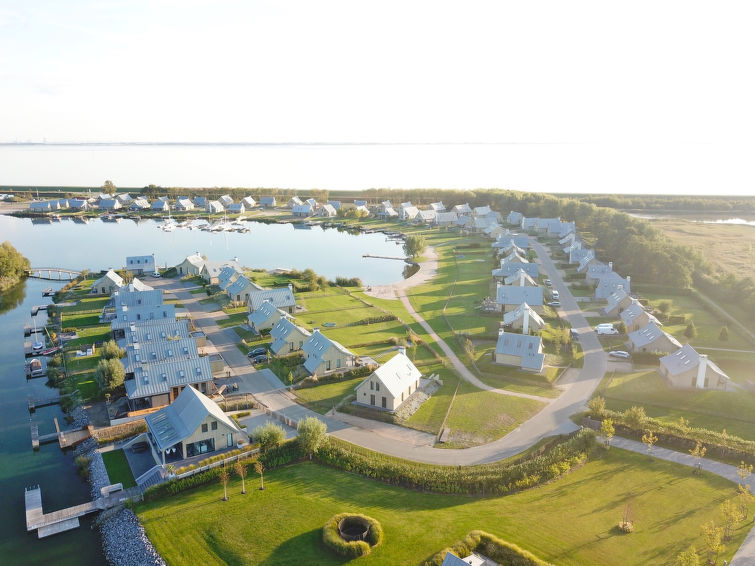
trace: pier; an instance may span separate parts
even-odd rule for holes
[[[398,260],[406,262],[409,259],[404,257],[390,256],[383,256],[368,254],[363,254],[362,258],[376,258],[381,259]]]
[[[81,271],[55,267],[33,267],[26,271],[27,277],[40,279],[62,281],[71,281],[80,275]]]
[[[36,408],[39,408],[52,405],[59,404],[61,400],[61,395],[57,395],[48,397],[44,398],[38,398],[28,397],[28,409],[30,413],[35,411]]]
[[[31,314],[32,316],[36,316],[40,310],[44,310],[46,311],[49,305],[38,305],[32,307]]]
[[[30,423],[31,442],[33,450],[38,450],[40,445],[57,442],[62,450],[74,447],[92,436],[89,426],[85,426],[78,429],[65,430],[61,430],[57,418],[54,421],[56,432],[44,435],[39,435],[39,426],[35,423]]]

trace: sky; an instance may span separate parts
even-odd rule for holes
[[[638,1],[447,2],[443,1],[207,1],[193,0],[113,1],[0,1],[0,142],[89,142],[476,143],[591,148],[596,158],[580,160],[580,167],[600,167],[599,177],[674,178],[681,168],[690,172],[667,192],[722,192],[709,184],[719,178],[727,183],[726,193],[755,195],[755,175],[751,163],[755,121],[754,2]],[[553,149],[547,149],[539,166],[548,168]],[[526,179],[526,169],[512,177]]]

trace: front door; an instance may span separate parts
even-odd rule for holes
[[[375,396],[376,395],[372,394],[370,396],[370,404],[374,406],[375,404]]]
[[[227,447],[232,447],[233,445],[233,437],[231,433],[228,433],[227,436]]]

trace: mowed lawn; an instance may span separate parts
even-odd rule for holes
[[[124,490],[136,485],[133,475],[123,450],[119,449],[101,453],[111,484],[122,483]]]
[[[295,395],[305,403],[311,409],[321,414],[325,414],[346,397],[354,393],[354,388],[366,378],[360,377],[358,378],[348,379],[307,388],[303,388],[294,390]]]
[[[229,502],[220,501],[224,492],[219,482],[161,501],[137,505],[135,509],[157,551],[172,565],[276,565],[285,564],[334,565],[349,562],[322,547],[321,528],[330,516],[345,511],[364,513],[379,520],[385,532],[384,542],[368,556],[358,559],[359,564],[417,565],[474,529],[482,529],[514,543],[559,566],[639,566],[671,564],[679,552],[694,544],[701,548],[700,525],[719,516],[719,505],[736,491],[734,484],[714,476],[694,476],[689,468],[613,448],[601,458],[548,485],[505,497],[483,498],[447,496],[406,490],[309,462],[265,473],[265,491],[256,490],[259,479],[250,473],[245,496],[237,477],[229,483]],[[630,535],[619,535],[615,527],[627,503],[631,506],[636,531]],[[719,559],[730,559],[752,525],[740,524]]]
[[[728,433],[750,440],[755,440],[755,395],[745,392],[729,392],[702,390],[674,389],[668,386],[661,376],[653,369],[625,374],[607,374],[597,393],[606,398],[606,404],[609,409],[622,411],[634,405],[642,405],[648,415],[668,421],[678,422],[681,416],[690,421],[690,426],[720,431],[725,428]]]

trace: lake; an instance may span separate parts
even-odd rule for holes
[[[404,257],[400,243],[386,238],[382,233],[352,234],[318,226],[300,229],[291,224],[271,224],[247,222],[248,233],[202,231],[179,228],[172,232],[165,232],[157,228],[158,221],[121,219],[118,223],[92,219],[88,224],[76,223],[70,217],[49,223],[33,223],[31,219],[0,215],[0,240],[8,240],[37,267],[59,267],[77,270],[88,269],[94,271],[125,266],[125,256],[154,254],[159,266],[173,266],[197,251],[215,261],[237,257],[242,265],[269,270],[279,268],[311,269],[331,280],[338,276],[359,277],[365,285],[382,285],[402,280],[405,263],[401,261],[361,257],[365,254],[392,257]]]
[[[30,419],[39,425],[40,434],[55,432],[53,420],[56,416],[64,424],[63,414],[58,406],[39,408],[31,416],[27,408],[27,396],[48,396],[55,391],[46,387],[44,378],[26,380],[24,373],[23,326],[31,322],[30,312],[32,306],[51,302],[49,298],[42,298],[42,291],[48,287],[59,288],[62,284],[46,281],[28,280],[3,295],[0,310],[0,489],[3,502],[0,509],[0,563],[17,566],[37,566],[44,564],[59,566],[102,565],[106,562],[101,551],[99,533],[91,529],[93,517],[81,518],[81,526],[73,531],[43,539],[37,539],[36,533],[26,533],[25,526],[24,487],[39,485],[42,491],[43,509],[47,512],[86,502],[89,498],[89,486],[78,476],[70,453],[64,454],[56,444],[43,445],[36,453],[31,448]],[[37,326],[45,323],[45,311],[39,311]]]

